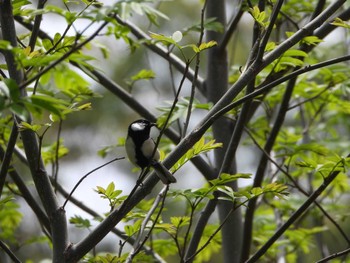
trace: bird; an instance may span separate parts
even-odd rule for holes
[[[155,150],[156,145],[154,141],[150,136],[150,132],[152,127],[156,127],[156,124],[144,119],[140,119],[131,123],[128,128],[127,137],[125,143],[125,147],[128,158],[130,162],[137,166],[141,168],[142,172],[148,167],[152,167],[155,171],[160,180],[165,184],[175,183],[176,179],[166,167],[159,161],[160,157],[160,154],[158,149]]]

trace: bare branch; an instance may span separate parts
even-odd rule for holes
[[[328,262],[332,259],[343,256],[350,253],[350,248],[348,248],[344,250],[333,254],[318,261],[315,263],[323,263]]]

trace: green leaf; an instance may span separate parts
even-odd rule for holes
[[[36,124],[32,125],[24,121],[22,121],[19,125],[19,129],[22,130],[27,130],[25,129],[31,130],[35,132],[36,132],[42,128],[42,125],[38,125]]]
[[[201,51],[202,51],[209,48],[213,47],[217,45],[217,42],[212,40],[211,41],[203,43],[200,44],[199,49]]]
[[[52,49],[53,45],[52,41],[50,39],[44,38],[46,39],[42,39],[42,44],[45,50],[47,51]]]
[[[214,149],[222,147],[222,143],[216,143],[215,140],[211,140],[207,142],[206,143],[204,137],[202,137],[193,147],[192,149],[191,149],[183,156],[176,162],[172,169],[172,173],[176,171],[187,162],[194,157],[200,154],[205,153]]]
[[[263,27],[264,27],[268,26],[269,22],[268,23],[268,18],[265,11],[259,11],[261,10],[257,7],[259,6],[254,6],[254,7],[249,9],[249,12],[257,23]]]
[[[224,200],[234,202],[235,200],[235,193],[232,188],[233,187],[225,186],[221,186],[223,187],[218,187],[217,190],[218,191],[224,194],[222,197],[222,194],[219,198],[220,200]]]
[[[15,236],[15,233],[18,228],[19,227],[22,220],[23,216],[19,211],[19,204],[15,203],[13,199],[8,197],[6,197],[2,199],[0,212],[0,239],[3,240],[7,240],[10,242],[17,242],[18,238],[18,237]]]
[[[171,45],[174,45],[180,49],[181,49],[181,48],[175,40],[170,36],[169,37],[164,35],[151,32],[150,33],[150,37],[155,40],[158,41],[162,42],[162,43],[167,46]]]
[[[142,80],[146,80],[153,79],[155,78],[155,74],[154,71],[150,70],[143,69],[136,74],[130,77],[130,83],[132,83],[132,84],[137,81]]]
[[[112,182],[108,184],[107,188],[104,188],[100,186],[96,186],[96,187],[95,191],[99,194],[102,199],[106,199],[109,201],[109,205],[111,208],[112,209],[118,204],[124,201],[127,197],[125,196],[120,196],[120,195],[122,192],[122,190],[115,189],[115,184]]]
[[[316,36],[306,36],[308,37],[304,37],[301,42],[302,44],[311,45],[315,46],[316,45],[324,41],[324,40],[321,39]]]
[[[0,40],[0,49],[3,50],[9,51],[13,49],[13,48],[10,42],[6,40]]]
[[[115,186],[113,182],[112,182],[107,186],[105,194],[108,198],[111,194],[112,194],[115,189]]]
[[[186,216],[181,216],[183,217],[171,217],[170,220],[173,225],[177,228],[183,227],[189,225],[190,221],[191,221],[190,217]]]
[[[212,17],[204,20],[203,23],[204,30],[217,32],[219,33],[223,33],[224,27],[222,24],[223,23],[218,22],[216,17]],[[183,32],[184,35],[189,33],[190,31],[201,32],[202,30],[202,23],[203,22],[199,21],[197,23],[189,27],[184,29]]]
[[[16,103],[19,101],[21,96],[19,88],[16,82],[12,79],[7,78],[3,80],[7,87],[8,87],[10,95],[11,100]]]
[[[112,181],[107,187],[108,188],[106,188],[104,193],[107,198],[111,200],[115,199],[118,196],[122,193],[122,190],[115,190],[115,185]]]
[[[208,182],[214,186],[224,185],[228,183],[229,182],[235,181],[239,179],[249,179],[251,178],[251,174],[245,173],[229,174],[225,173],[221,173],[219,177],[219,178],[211,180]]]
[[[16,15],[20,15],[23,8],[28,5],[32,3],[31,2],[27,0],[14,0],[10,3],[12,3],[13,13],[14,17]]]
[[[58,159],[65,157],[64,156],[68,155],[69,151],[69,149],[68,148],[64,146],[64,140],[60,138],[59,143],[58,145],[56,140],[54,143],[48,145],[42,146],[41,154],[45,164],[49,164],[50,163],[52,164],[56,162],[58,157]],[[59,147],[58,149],[56,148]]]
[[[8,196],[3,197],[5,198],[0,199],[0,211],[6,203],[10,202],[15,200],[13,196],[12,195],[8,195]]]
[[[290,49],[286,51],[283,55],[283,56],[288,57],[307,57],[308,55],[307,53],[301,50],[294,49]]]
[[[96,186],[96,190],[95,191],[100,194],[105,194],[106,190],[102,187],[100,186]]]
[[[349,29],[350,29],[350,23],[347,21],[343,21],[343,20],[339,18],[335,18],[335,19],[331,24],[335,26],[342,27]]]
[[[66,107],[69,105],[66,101],[52,97],[50,97],[42,95],[31,95],[33,96],[23,98],[23,101],[26,106],[30,108],[34,108],[40,111],[41,110],[46,110],[58,116],[62,119],[64,119],[66,113],[70,110]]]
[[[76,227],[81,228],[90,228],[92,226],[89,220],[87,219],[82,218],[80,215],[76,215],[72,217],[69,220],[70,223],[75,225]]]
[[[16,103],[12,103],[14,104],[10,104],[9,108],[12,113],[18,116],[21,120],[28,121],[29,121],[30,117],[30,115],[27,109],[24,105]]]
[[[171,117],[170,118],[168,124],[168,126],[177,120],[183,117],[187,116],[188,109],[190,102],[190,98],[184,97],[186,98],[181,98],[177,104],[176,104]],[[156,108],[162,113],[157,119],[157,126],[159,127],[163,127],[167,119],[171,109],[173,102],[171,101],[164,102],[170,106],[166,106],[158,107]],[[192,103],[192,110],[199,109],[209,110],[212,106],[212,103],[205,103],[207,104],[200,103],[196,98]]]
[[[263,190],[261,187],[255,187],[251,189],[251,193],[255,196],[261,195],[264,191]]]
[[[276,43],[274,42],[268,42],[265,48],[265,52],[268,52],[274,50],[276,46]]]
[[[136,220],[134,224],[132,225],[125,225],[124,230],[127,236],[131,237],[132,236],[138,232],[142,223],[142,220]]]

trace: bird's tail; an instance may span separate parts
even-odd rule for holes
[[[166,167],[161,163],[157,161],[154,161],[152,164],[152,166],[154,169],[157,175],[164,184],[176,183],[177,181],[176,179]]]

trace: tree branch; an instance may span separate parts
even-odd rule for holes
[[[219,52],[224,52],[227,47],[228,43],[237,27],[240,20],[244,12],[242,8],[242,2],[244,1],[241,1],[238,12],[235,15],[227,29],[224,33],[224,35],[221,42],[217,45],[219,45]]]
[[[72,63],[72,64],[80,69],[88,75],[92,77],[93,79],[122,100],[130,107],[142,116],[147,119],[153,122],[156,122],[156,117],[149,111],[140,103],[136,100],[127,92],[120,86],[102,73],[94,69],[81,68],[78,64]],[[214,172],[211,166],[200,156],[197,156],[191,160],[195,166],[203,175],[207,180],[211,180],[215,178]],[[169,127],[165,131],[165,135],[169,138],[176,144],[180,141],[180,137],[174,130]],[[16,17],[17,21],[18,21],[25,27],[30,30],[33,28],[32,24],[27,23],[23,21],[20,17]],[[51,39],[49,35],[44,32],[40,30],[38,35],[42,38],[46,38]]]
[[[4,185],[6,180],[6,176],[8,172],[12,158],[14,147],[15,147],[18,135],[18,129],[16,124],[14,121],[6,150],[1,157],[2,160],[0,172],[0,198],[1,198]]]
[[[285,116],[288,110],[289,102],[291,98],[294,87],[296,82],[296,78],[292,78],[288,83],[281,104],[277,117],[273,125],[273,127],[268,138],[264,147],[264,151],[268,154],[270,153],[275,143],[278,134],[284,122]],[[244,227],[242,251],[241,258],[241,262],[244,262],[249,257],[251,242],[252,242],[253,222],[254,216],[257,200],[256,198],[249,200],[247,207],[245,218]],[[268,164],[268,159],[266,155],[262,155],[254,178],[253,187],[261,187],[265,173],[267,162]]]
[[[332,259],[342,256],[343,256],[350,253],[350,248],[348,248],[344,250],[333,254],[329,256],[317,261],[316,263],[324,263],[328,262]]]
[[[305,191],[289,173],[279,165],[277,163],[258,143],[254,138],[252,134],[246,129],[246,131],[251,139],[253,140],[253,142],[259,149],[269,160],[270,162],[274,164],[274,166],[288,178],[296,188],[300,192],[307,197],[310,197],[310,194]],[[350,245],[350,240],[347,236],[345,232],[341,227],[321,205],[321,202],[314,201],[315,206],[323,213],[323,214],[337,229],[346,242]]]
[[[273,9],[272,12],[270,19],[269,24],[266,30],[258,49],[257,56],[257,61],[260,61],[262,58],[267,44],[271,34],[279,13],[283,4],[284,0],[278,0]]]
[[[42,15],[40,14],[35,17],[32,33],[29,42],[29,46],[31,49],[31,51],[34,51],[35,46],[36,42],[39,32],[42,19]],[[37,5],[37,9],[42,9],[47,1],[48,0],[39,0]]]
[[[40,222],[45,228],[50,234],[51,232],[50,227],[50,223],[48,218],[31,193],[23,181],[21,177],[17,172],[14,167],[10,166],[9,167],[8,172],[14,182],[18,188],[23,198],[38,218]],[[0,149],[0,158],[2,161],[5,154],[5,152],[1,146]]]
[[[71,55],[79,50],[84,46],[95,38],[100,32],[109,22],[104,22],[96,31],[83,41],[70,49],[70,50],[61,56],[60,58],[53,62],[42,70],[29,79],[20,84],[20,88],[21,90],[25,88],[30,84],[38,79],[50,70],[56,66],[61,63]]]
[[[135,111],[145,118],[152,122],[156,122],[156,117],[147,109],[141,103],[136,100],[127,92],[121,87],[106,76],[96,70],[91,70],[89,75],[93,75],[96,79],[96,81],[122,100],[130,107]],[[202,173],[204,177],[208,180],[214,179],[214,172],[212,168],[201,156],[197,156],[191,160],[197,169]],[[169,127],[163,133],[176,144],[180,142],[180,137],[175,130]]]
[[[16,255],[4,242],[0,240],[0,248],[9,256],[12,261],[12,262],[17,263],[22,263]]]
[[[303,38],[311,34],[314,30],[318,28],[338,10],[347,0],[337,0],[330,5],[320,14],[290,37],[283,42],[279,45],[271,52],[264,56],[262,66],[266,66],[276,59],[281,55],[287,50],[299,42]]]
[[[33,180],[42,202],[50,219],[52,233],[53,251],[53,262],[63,262],[63,253],[68,245],[67,236],[67,228],[65,215],[64,211],[60,210],[56,198],[45,170],[45,168],[40,157],[40,149],[39,149],[36,135],[33,131],[26,130],[21,131],[21,135],[27,158],[30,168]],[[1,26],[4,39],[10,42],[13,47],[17,46],[16,33],[12,11],[12,5],[10,0],[2,0],[0,3],[0,12]],[[23,80],[23,72],[17,68],[13,54],[10,52],[5,52],[5,57],[10,77],[15,80],[18,86]],[[21,95],[24,96],[26,95],[25,89],[20,89]]]
[[[205,228],[208,222],[210,217],[215,210],[218,201],[217,197],[209,200],[206,206],[202,212],[200,217],[193,232],[192,238],[186,251],[184,259],[185,259],[185,262],[192,263],[194,259],[193,255],[195,255]]]
[[[250,263],[257,262],[266,252],[274,243],[274,242],[278,240],[278,238],[282,236],[285,231],[290,228],[291,225],[306,211],[309,207],[323,192],[328,186],[332,183],[339,173],[339,171],[332,171],[328,176],[324,178],[324,181],[310,196],[299,208],[299,209],[295,211],[292,215],[275,233],[249,260],[246,261],[246,263]],[[349,155],[346,157],[350,157],[350,153]]]
[[[130,21],[123,21],[117,14],[115,18],[118,23],[124,26],[128,27],[135,37],[140,40],[148,40],[143,42],[145,46],[161,57],[170,62],[180,73],[185,74],[188,79],[192,82],[194,82],[200,91],[205,95],[205,89],[204,82],[203,78],[199,76],[195,77],[195,73],[190,67],[186,72],[186,63],[182,61],[182,60],[172,53],[169,53],[167,49],[159,44],[153,43],[151,38],[139,28]]]

